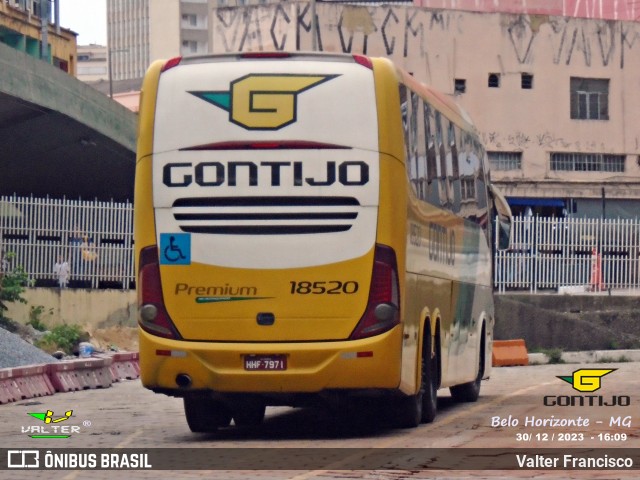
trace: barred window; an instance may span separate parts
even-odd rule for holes
[[[461,187],[462,193],[461,191],[462,200],[470,200],[468,199],[475,200],[476,198],[476,191],[475,178],[472,176],[468,177],[466,176],[461,179]]]
[[[493,170],[519,170],[523,167],[521,165],[522,157],[522,152],[487,152],[490,165]]]
[[[585,119],[608,120],[608,103],[609,83],[609,79],[594,79],[590,78],[570,77],[570,119]]]
[[[581,171],[604,172],[625,172],[625,155],[616,155],[596,153],[551,153],[551,170],[562,171]]]

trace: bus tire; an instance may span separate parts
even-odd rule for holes
[[[414,395],[401,398],[396,407],[396,424],[402,428],[415,428],[421,423],[430,423],[434,420],[437,410],[437,398],[438,380],[437,369],[438,361],[437,352],[433,357],[432,354],[430,329],[427,323],[425,339],[421,355],[421,374],[420,387],[418,393]]]
[[[485,344],[484,339],[484,327],[483,325],[482,336],[482,341],[479,355],[478,366],[478,372],[475,380],[471,382],[466,383],[450,387],[450,392],[453,399],[458,402],[476,402],[479,397],[481,385],[481,381],[483,376],[484,370]]]
[[[437,348],[434,349],[434,355],[430,354],[432,350],[431,346],[432,338],[429,332],[424,336],[428,343],[423,347],[422,362],[422,382],[423,386],[422,407],[422,414],[421,419],[422,423],[431,423],[435,418],[437,411],[437,401],[439,358],[439,353]]]
[[[235,425],[239,427],[247,427],[260,425],[264,420],[266,408],[265,404],[257,400],[247,399],[249,400],[242,400],[234,403],[233,412],[232,414]]]
[[[420,390],[417,394],[399,398],[394,404],[395,409],[394,414],[394,422],[398,428],[415,428],[421,423],[422,415],[422,404],[423,390],[422,386]]]
[[[189,427],[192,432],[199,433],[208,433],[215,432],[221,427],[225,427],[230,424],[232,416],[227,406],[223,403],[210,398],[195,396],[188,396],[183,398],[186,419]]]

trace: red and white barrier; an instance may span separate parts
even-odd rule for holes
[[[67,392],[87,389],[108,388],[115,382],[127,379],[136,379],[140,377],[139,360],[139,354],[135,352],[120,352],[111,354],[98,354],[93,357],[70,360],[47,364],[22,367],[0,369],[0,404],[8,403],[41,396],[51,395],[57,392]]]
[[[35,365],[33,366],[0,369],[0,404],[7,403],[24,399],[51,395],[56,392],[48,375],[48,365]]]

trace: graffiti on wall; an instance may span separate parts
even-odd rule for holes
[[[318,50],[346,53],[378,54],[392,57],[397,56],[408,57],[412,55],[425,56],[428,33],[434,31],[447,32],[459,14],[400,7],[358,7],[346,5],[323,5],[318,5],[318,22],[321,26],[317,32]],[[312,27],[310,3],[283,3],[270,6],[255,6],[240,8],[221,8],[214,11],[214,29],[213,47],[215,53],[223,53],[253,50],[309,50],[311,45]]]
[[[512,55],[511,61],[521,64],[532,64],[538,59],[548,57],[544,53],[551,50],[553,63],[557,65],[624,67],[628,53],[640,44],[640,26],[636,23],[540,15],[488,14],[397,6],[370,7],[318,3],[317,8],[318,27],[316,40],[319,51],[389,56],[397,60],[410,58],[424,61],[432,52],[434,56],[450,53],[452,42],[457,42],[458,48],[477,48],[478,40],[476,35],[465,36],[466,30],[486,30],[491,38],[497,38],[494,33],[504,35]],[[215,9],[213,16],[213,52],[218,53],[257,50],[310,50],[312,42],[311,8],[309,3],[280,3],[273,5]]]

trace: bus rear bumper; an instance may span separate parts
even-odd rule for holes
[[[402,356],[402,329],[399,325],[387,332],[371,338],[352,341],[284,343],[231,343],[176,341],[151,335],[139,328],[140,348],[140,364],[142,384],[147,388],[180,397],[193,391],[210,390],[215,392],[256,393],[310,393],[337,389],[362,390],[395,389],[399,387]],[[265,355],[277,358],[286,358],[286,369],[253,371],[245,369],[245,358],[252,355]]]

